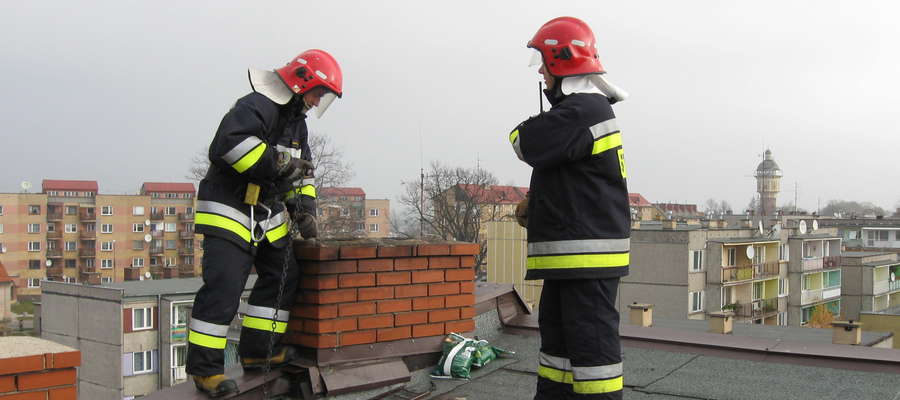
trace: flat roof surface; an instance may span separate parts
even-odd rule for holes
[[[841,236],[829,234],[808,234],[804,235],[792,235],[788,237],[791,239],[813,239],[811,240],[820,239],[841,239]]]
[[[773,243],[780,242],[780,240],[776,238],[762,237],[748,237],[743,238],[718,238],[708,239],[709,242],[717,242],[727,244],[756,243]]]
[[[125,297],[134,297],[179,294],[189,294],[196,293],[203,284],[202,278],[198,277],[192,278],[179,278],[152,280],[134,281],[118,282],[99,285],[103,287],[123,289]],[[250,274],[245,285],[245,289],[251,289],[258,275]]]
[[[832,330],[791,326],[784,326],[753,324],[736,321],[733,325],[733,335],[764,339],[772,339],[807,343],[832,344]],[[707,332],[709,328],[709,320],[682,320],[653,318],[654,327],[696,332]],[[882,340],[892,335],[886,332],[877,332],[862,330],[862,343],[870,343]]]
[[[894,253],[889,252],[867,251],[846,251],[841,254],[842,257],[864,257],[880,255],[888,255]]]
[[[57,353],[77,351],[76,349],[44,339],[27,336],[9,336],[5,337],[0,337],[0,360],[4,359],[36,355],[42,355],[46,353]]]

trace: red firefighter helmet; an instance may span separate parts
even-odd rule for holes
[[[586,23],[574,17],[559,17],[549,21],[542,26],[528,43],[527,47],[537,50],[540,54],[545,68],[553,75],[557,77],[577,76],[591,74],[606,73],[600,62],[594,34]]]
[[[342,97],[342,74],[340,66],[334,58],[324,50],[313,49],[302,52],[283,67],[275,70],[287,86],[296,94],[303,94],[315,87],[323,86],[338,97]]]

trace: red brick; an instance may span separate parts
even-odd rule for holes
[[[376,316],[360,317],[358,327],[361,330],[365,329],[388,328],[394,326],[394,315],[377,315]]]
[[[394,269],[399,271],[402,270],[413,270],[426,269],[428,266],[428,257],[411,257],[409,258],[398,258],[394,260]]]
[[[476,258],[473,256],[461,256],[460,259],[460,267],[467,268],[471,268],[475,266],[476,264]]]
[[[0,400],[46,400],[47,396],[47,391],[40,391],[36,392],[21,393],[15,394],[0,395]]]
[[[328,333],[357,330],[357,318],[345,318],[343,319],[317,320],[305,320],[303,323],[303,331],[307,333],[319,334],[322,333]]]
[[[470,268],[463,269],[451,269],[445,271],[445,280],[449,282],[450,281],[474,281],[475,277],[474,270]]]
[[[377,252],[377,258],[388,258],[407,257],[411,257],[413,254],[413,246],[379,246]]]
[[[356,289],[339,289],[337,290],[330,290],[306,293],[303,297],[308,297],[310,302],[318,304],[329,304],[347,302],[352,302],[357,300],[357,294]]]
[[[15,379],[15,375],[7,375],[5,376],[0,376],[0,393],[11,392],[16,390]]]
[[[410,272],[385,272],[377,274],[377,286],[390,285],[401,285],[410,283]]]
[[[455,320],[459,320],[459,309],[447,309],[441,310],[429,311],[429,322],[441,322]]]
[[[42,355],[36,355],[19,357],[7,358],[3,359],[0,365],[0,375],[5,375],[16,374],[24,372],[38,371],[44,369],[44,356]]]
[[[378,329],[377,334],[377,341],[380,342],[397,340],[409,338],[411,337],[411,326],[404,326],[402,327],[388,328],[382,329]]]
[[[445,335],[453,332],[461,333],[462,332],[470,332],[475,330],[475,324],[474,320],[469,319],[469,320],[449,322],[445,322]]]
[[[333,305],[323,305],[303,304],[299,304],[292,309],[291,315],[295,317],[299,317],[320,319],[337,318],[337,306]]]
[[[75,384],[76,376],[76,370],[73,368],[66,368],[68,369],[54,370],[45,372],[22,374],[17,377],[17,386],[20,391],[53,387],[58,386]]]
[[[324,290],[327,289],[336,289],[338,286],[338,282],[337,275],[323,275],[321,276],[309,276],[301,278],[301,288],[308,289]]]
[[[412,335],[414,338],[423,337],[443,335],[444,333],[444,323],[435,323],[437,324],[432,324],[416,325],[412,326]]]
[[[339,261],[300,262],[304,274],[318,275],[319,274],[331,274],[352,273],[357,272],[357,260],[341,260]]]
[[[376,259],[367,259],[358,261],[358,272],[375,272],[392,271],[394,267],[394,260],[390,258],[380,258]]]
[[[413,299],[413,310],[419,310],[438,309],[444,307],[444,298],[440,296],[430,296],[428,297],[419,297]]]
[[[377,313],[403,312],[411,310],[411,299],[402,299],[400,300],[385,300],[377,302]]]
[[[480,245],[475,243],[462,243],[460,244],[452,244],[450,247],[450,255],[476,255],[480,253]]]
[[[387,287],[380,287],[358,288],[358,300],[362,301],[369,300],[376,300],[394,298],[394,288],[389,286]]]
[[[341,288],[375,286],[375,282],[376,282],[374,273],[363,273],[361,274],[344,274],[339,276],[339,284]]]
[[[473,281],[467,281],[463,282],[459,282],[460,288],[460,293],[474,293],[475,291],[475,285]]]
[[[447,296],[445,301],[446,307],[459,307],[470,306],[474,305],[475,299],[474,294],[461,294],[463,295]]]
[[[340,346],[348,346],[352,345],[374,343],[376,340],[376,330],[370,330],[368,331],[361,331],[342,333],[340,336]]]
[[[468,318],[472,318],[476,315],[476,311],[475,307],[464,307],[460,309],[460,318],[464,319]]]
[[[452,295],[459,294],[460,287],[458,282],[452,282],[450,283],[434,283],[428,285],[428,296]]]
[[[286,329],[288,331],[303,331],[304,329],[304,320],[296,318],[292,318],[288,321]]]
[[[302,242],[295,242],[294,247],[294,254],[297,259],[302,260],[334,260],[338,259],[338,247],[331,247],[312,245],[314,246],[306,245]]]
[[[418,312],[400,313],[396,314],[394,324],[398,326],[410,325],[428,323],[428,313],[424,311],[416,311]]]
[[[49,400],[77,400],[77,390],[73,385],[72,387],[68,387],[52,389],[49,392]]]
[[[353,303],[341,304],[338,306],[339,310],[339,317],[349,316],[362,315],[375,314],[376,310],[376,303],[372,302],[367,302],[365,303]]]
[[[337,347],[337,335],[331,334],[304,334],[291,332],[285,335],[284,342],[312,348],[330,348]]]
[[[444,268],[458,268],[460,265],[460,256],[443,256],[441,257],[429,257],[429,269]]]
[[[447,244],[420,244],[417,248],[418,255],[423,256],[433,256],[450,255],[450,246]]]
[[[341,246],[339,255],[341,259],[353,259],[372,258],[376,258],[377,252],[377,247],[374,245],[370,246]]]
[[[427,285],[410,285],[408,286],[399,286],[395,287],[395,297],[398,298],[415,297],[428,296],[428,289]]]
[[[80,351],[69,351],[71,352],[49,353],[44,356],[47,363],[47,367],[56,369],[80,366],[81,356]]]
[[[444,282],[444,271],[440,270],[428,270],[424,271],[412,271],[412,283],[423,283]]]

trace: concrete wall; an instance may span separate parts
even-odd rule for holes
[[[123,396],[139,396],[146,395],[157,390],[158,376],[156,373],[150,373],[146,374],[142,374],[123,378],[124,380],[125,388],[123,392]]]
[[[859,320],[863,325],[862,328],[867,331],[884,332],[891,332],[894,334],[893,347],[895,349],[900,349],[900,340],[896,340],[900,334],[900,315],[896,314],[885,314],[861,313]]]
[[[653,313],[655,318],[674,319],[686,319],[689,311],[689,299],[687,286],[631,283],[622,281],[619,287],[617,306],[624,322],[628,320],[628,304],[636,303],[649,303],[654,305]],[[707,305],[710,304],[707,296]]]

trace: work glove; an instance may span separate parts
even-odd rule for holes
[[[527,194],[526,194],[525,198],[518,203],[516,207],[515,213],[518,224],[524,228],[527,228],[528,217],[527,213],[528,209],[529,198]]]
[[[316,218],[308,212],[304,211],[291,213],[291,217],[298,233],[299,232],[303,239],[313,239],[317,237],[317,229]]]
[[[278,169],[279,180],[289,182],[293,182],[301,178],[306,175],[311,175],[314,169],[314,165],[309,161],[304,159],[294,157],[293,158],[289,152],[284,151],[278,153],[277,165]]]

